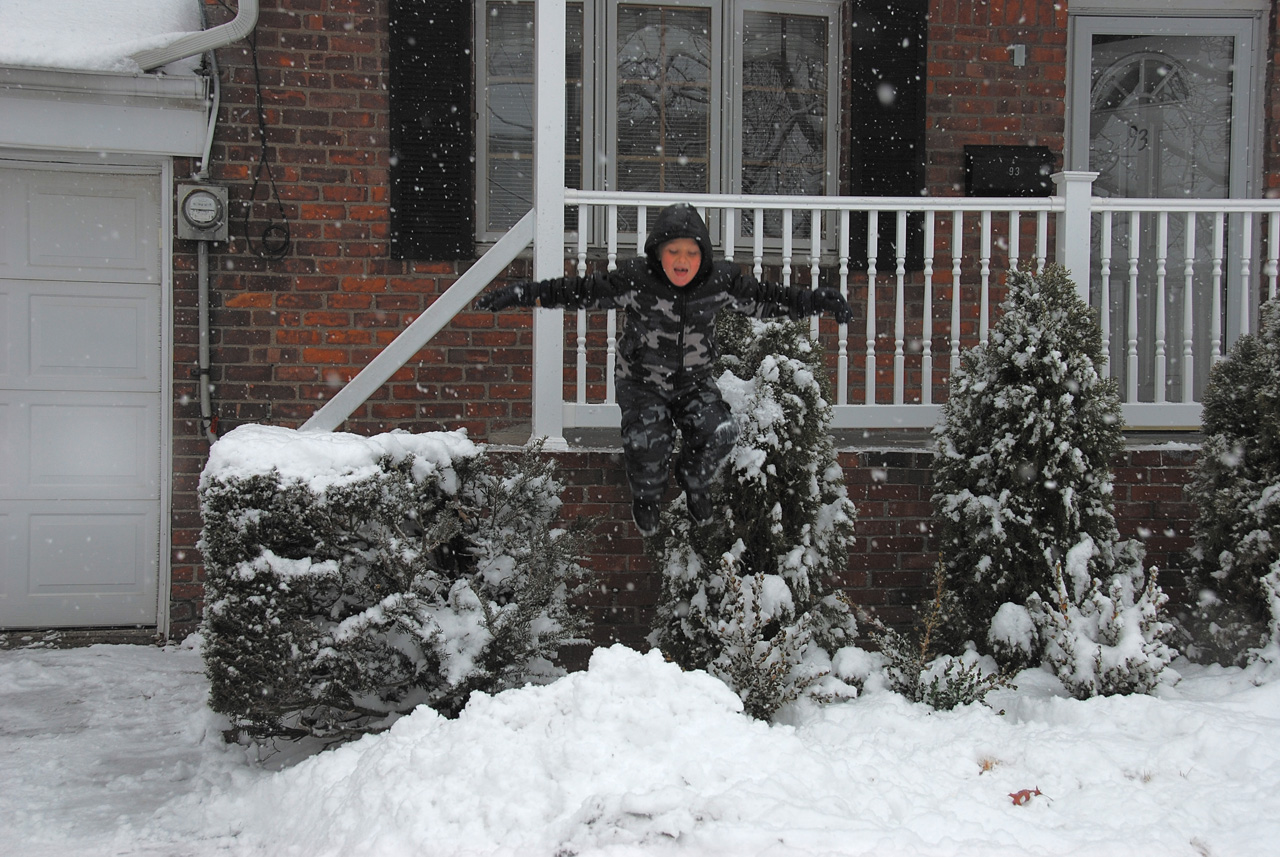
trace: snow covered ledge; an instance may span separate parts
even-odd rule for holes
[[[217,29],[205,30],[199,0],[2,0],[4,24],[0,27],[0,148],[58,151],[125,152],[144,155],[201,155],[208,135],[211,83],[197,71],[201,59],[177,48],[228,34]],[[167,62],[158,73],[144,73],[155,66],[139,64],[136,55]],[[253,16],[243,15],[245,22],[256,19],[256,3],[251,3]]]

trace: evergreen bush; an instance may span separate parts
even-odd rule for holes
[[[207,600],[203,629],[211,706],[252,739],[311,736],[333,743],[384,727],[422,703],[450,716],[460,710],[473,690],[491,692],[561,675],[554,662],[559,647],[580,637],[583,625],[568,599],[587,574],[577,561],[587,550],[586,521],[565,529],[555,526],[561,487],[537,444],[498,467],[459,433],[414,436],[397,433],[367,439],[349,435],[307,436],[284,429],[248,425],[224,437],[215,447],[200,487]],[[226,464],[265,442],[269,455],[248,458],[304,459],[285,473],[272,466]]]
[[[940,710],[949,710],[961,705],[983,702],[988,693],[999,688],[1012,687],[1011,674],[1006,670],[1001,670],[992,658],[980,656],[972,644],[965,644],[960,655],[942,651],[938,644],[947,637],[943,632],[949,617],[954,614],[954,596],[946,588],[946,574],[940,561],[934,576],[934,598],[910,634],[886,626],[875,617],[865,617],[863,622],[871,627],[870,637],[883,659],[883,672],[888,688],[915,702],[919,702]]]
[[[1177,654],[1163,641],[1173,632],[1173,625],[1161,619],[1161,610],[1168,599],[1158,586],[1158,572],[1154,567],[1144,575],[1140,554],[1133,549],[1133,542],[1105,586],[1098,578],[1090,576],[1086,567],[1095,550],[1087,535],[1054,567],[1052,599],[1043,599],[1038,592],[1031,594],[1026,605],[1043,643],[1045,662],[1072,695],[1082,700],[1097,695],[1148,693],[1161,682],[1165,668]]]
[[[1052,610],[1016,610],[1058,599],[1054,571],[1072,554],[1080,584],[1068,590],[1069,604],[1086,611],[1093,602],[1093,581],[1104,592],[1146,592],[1163,604],[1154,580],[1143,584],[1140,545],[1121,542],[1114,520],[1110,461],[1123,445],[1121,413],[1116,381],[1102,378],[1096,369],[1104,360],[1099,326],[1064,269],[1051,265],[1038,275],[1026,270],[1010,272],[1007,299],[986,343],[967,351],[951,381],[951,393],[938,428],[934,504],[938,539],[948,580],[947,588],[957,594],[957,611],[948,624],[955,636],[952,646],[969,639],[992,654],[1007,670],[1038,663],[1062,632],[1049,620]],[[1144,654],[1128,665],[1159,674],[1170,653],[1156,638],[1167,632],[1167,624],[1141,622]],[[1150,606],[1121,598],[1125,623]],[[1100,693],[1123,688],[1127,683],[1119,679],[1093,683]],[[1016,618],[1036,620],[1020,623],[1029,638],[1010,631]],[[1146,679],[1134,679],[1133,687],[1146,687]],[[1084,631],[1095,636],[1102,632],[1092,625]]]
[[[1275,639],[1274,594],[1280,581],[1280,302],[1270,301],[1263,306],[1258,334],[1239,337],[1226,357],[1212,369],[1203,399],[1203,428],[1205,436],[1195,476],[1187,492],[1201,512],[1195,526],[1195,561],[1187,582],[1191,591],[1198,594],[1196,606],[1181,621],[1192,642],[1188,652],[1206,660],[1243,664],[1254,650]]]
[[[830,431],[831,407],[823,386],[825,371],[803,325],[787,321],[762,322],[723,312],[717,330],[724,372],[718,381],[739,426],[739,437],[713,496],[721,511],[707,526],[692,526],[679,501],[664,513],[662,535],[649,545],[664,579],[651,641],[685,669],[705,669],[723,679],[743,698],[745,709],[755,717],[770,718],[781,706],[807,692],[823,692],[832,654],[852,640],[857,626],[846,602],[836,594],[835,583],[847,564],[856,511],[848,497]]]

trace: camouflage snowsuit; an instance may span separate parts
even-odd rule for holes
[[[634,500],[659,503],[666,489],[677,428],[683,441],[676,471],[677,481],[689,494],[706,493],[736,439],[737,430],[729,408],[722,398],[713,375],[718,352],[714,338],[715,317],[722,308],[756,317],[807,316],[822,309],[813,305],[812,292],[759,282],[730,262],[713,262],[710,234],[698,213],[689,205],[677,204],[661,210],[645,243],[645,256],[626,260],[613,271],[582,277],[566,277],[510,286],[511,302],[526,306],[624,310],[625,322],[618,348],[616,382],[626,469]],[[663,272],[657,251],[664,242],[680,237],[695,239],[701,251],[701,267],[692,282],[683,287],[674,287]]]

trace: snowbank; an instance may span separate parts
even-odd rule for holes
[[[89,649],[0,651],[0,753],[13,788],[0,789],[0,838],[6,852],[32,857],[251,857],[387,857],[687,855],[691,857],[866,855],[1224,857],[1271,855],[1280,832],[1280,685],[1275,674],[1177,664],[1184,680],[1158,695],[1073,700],[1045,670],[1023,672],[1017,690],[994,692],[985,705],[938,713],[886,691],[870,691],[849,703],[793,711],[790,725],[769,726],[738,714],[738,698],[705,673],[683,673],[654,653],[644,655],[619,647],[595,652],[589,669],[548,685],[479,696],[452,722],[422,708],[390,730],[276,772],[247,762],[241,749],[222,745],[215,720],[199,707],[207,685],[195,650],[98,645]],[[1033,795],[1019,806],[1011,798],[1025,789]]]

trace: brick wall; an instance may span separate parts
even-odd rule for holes
[[[932,453],[921,450],[887,450],[844,450],[839,457],[850,494],[858,509],[856,537],[841,584],[856,604],[873,609],[883,621],[902,628],[911,624],[916,608],[932,598],[932,574],[938,558],[931,534]],[[597,644],[622,643],[644,649],[662,582],[643,553],[642,542],[630,519],[630,501],[619,452],[594,451],[554,453],[565,489],[565,514],[603,517],[590,567],[599,572],[597,587],[585,597]],[[1183,488],[1195,464],[1194,448],[1160,446],[1124,450],[1115,463],[1117,524],[1123,537],[1141,539],[1147,548],[1147,564],[1161,568],[1160,580],[1175,609],[1184,597],[1181,574],[1187,570],[1195,508],[1183,497]]]
[[[991,0],[979,4],[962,0],[934,0],[930,4],[927,95],[928,188],[933,195],[961,194],[964,186],[963,153],[964,145],[1042,145],[1051,148],[1061,169],[1065,130],[1067,4],[1050,0]],[[1027,65],[1015,67],[1008,46],[1021,43],[1027,47]]]

